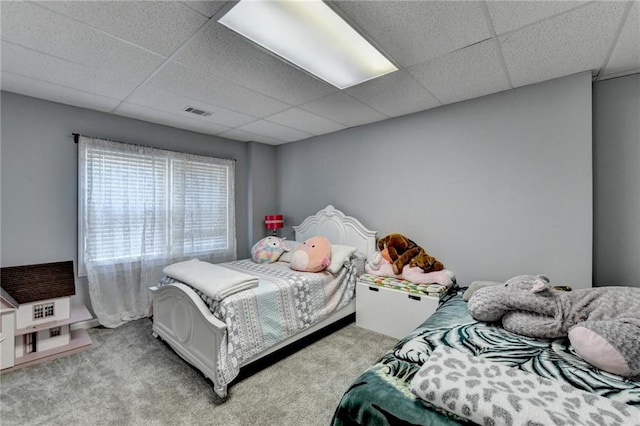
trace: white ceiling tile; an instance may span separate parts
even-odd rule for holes
[[[565,0],[557,1],[521,1],[487,0],[488,9],[497,34],[501,34],[524,26],[580,6],[585,4],[592,0],[576,1],[569,1]]]
[[[409,69],[409,72],[439,99],[446,104],[473,98],[509,89],[509,85],[503,70],[496,41],[492,39],[440,57],[421,65],[417,65]]]
[[[84,65],[90,68],[108,71],[114,79],[123,79],[141,82],[164,61],[164,57],[121,41],[63,16],[29,3],[15,2],[2,2],[2,39],[11,43]]]
[[[615,47],[603,73],[605,75],[617,74],[626,71],[640,69],[640,3],[636,1],[633,4]]]
[[[251,141],[264,143],[272,145],[280,145],[286,143],[285,141],[274,138],[271,138],[264,135],[261,135],[244,130],[240,129],[232,129],[230,130],[219,134],[219,136],[234,140],[249,142]]]
[[[3,41],[1,45],[2,59],[0,66],[2,70],[37,80],[104,96],[122,99],[138,86],[139,81],[114,78],[110,71],[94,69],[84,65],[54,56],[48,55]]]
[[[296,105],[316,99],[338,90],[336,88],[313,77],[287,64],[264,51],[219,23],[215,22],[195,38],[192,43],[176,56],[175,60],[192,67],[224,78],[245,87],[282,100],[292,105]]]
[[[165,56],[169,56],[183,44],[207,19],[199,13],[181,3],[172,1],[42,1],[37,3],[46,8],[73,18],[90,26]]]
[[[268,117],[266,119],[270,121],[315,135],[319,135],[341,130],[347,128],[343,125],[295,107],[290,109]]]
[[[516,87],[564,76],[588,70],[597,70],[602,66],[618,27],[627,3],[617,2],[597,2],[556,17],[502,36],[498,38],[512,83]]]
[[[36,80],[8,72],[3,71],[0,77],[1,85],[1,90],[38,98],[73,106],[106,112],[109,112],[119,104],[120,100],[87,92],[42,81]]]
[[[640,67],[639,1],[507,1],[500,0],[414,1],[344,1],[335,7],[399,65],[410,67],[341,91],[281,61],[209,18],[218,15],[231,3],[224,1],[105,1],[17,2],[1,1],[1,88],[8,91],[100,111],[110,111],[125,100],[119,112],[141,119],[210,134],[223,131],[225,138],[278,145],[294,139],[323,134],[445,104],[506,89],[505,66],[514,87],[590,70],[605,79],[639,71]],[[212,117],[186,117],[181,109],[188,105],[213,112]],[[167,55],[177,51],[180,62],[167,62]],[[494,27],[499,37],[489,41]]]
[[[228,3],[227,1],[190,1],[181,2],[185,5],[197,11],[205,16],[205,17],[210,18],[218,12],[224,5]]]
[[[290,105],[233,83],[219,77],[192,69],[176,63],[170,63],[148,82],[150,86],[177,93],[181,93],[185,96],[198,100],[223,107],[227,109],[262,118],[290,108]]]
[[[115,114],[140,120],[173,127],[190,130],[207,134],[218,134],[230,129],[227,127],[218,125],[204,120],[194,119],[180,115],[169,113],[148,107],[127,103],[123,103],[117,110]]]
[[[257,121],[241,126],[238,129],[246,131],[289,142],[297,140],[305,139],[312,136],[311,134],[294,129],[271,122],[264,120],[257,120]]]
[[[386,116],[355,99],[342,92],[339,92],[301,106],[303,109],[349,127],[357,126],[386,119]]]
[[[435,98],[410,74],[404,70],[400,70],[347,89],[346,93],[353,97],[387,115],[393,117],[399,116],[436,107],[442,104]]]
[[[477,1],[342,1],[336,3],[356,25],[376,41],[381,48],[396,61],[404,67],[414,65],[490,37],[481,2]]]
[[[127,99],[127,103],[148,107],[170,113],[221,125],[228,127],[234,127],[249,123],[257,119],[251,116],[222,108],[215,105],[185,96],[179,93],[165,91],[156,87],[146,86],[135,91],[135,93]],[[210,117],[199,117],[183,110],[189,106],[212,113]]]

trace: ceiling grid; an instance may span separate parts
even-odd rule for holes
[[[342,91],[280,60],[219,24],[216,19],[231,6],[227,1],[182,1],[0,2],[0,86],[2,90],[240,141],[254,141],[275,145],[287,143],[429,109],[580,72],[591,71],[594,79],[601,80],[640,72],[640,1],[493,1],[388,1],[337,1],[330,4],[389,57],[401,69]],[[187,106],[209,112],[211,116],[197,116],[184,111]]]

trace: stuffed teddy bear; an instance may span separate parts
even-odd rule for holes
[[[372,275],[386,277],[390,277],[407,280],[415,284],[439,284],[448,287],[452,286],[455,282],[455,276],[451,271],[444,269],[440,271],[425,273],[420,267],[412,267],[408,265],[404,266],[401,274],[394,274],[390,261],[381,253],[377,251],[365,265],[365,272]]]
[[[387,255],[387,260],[392,264],[393,272],[397,275],[401,274],[405,265],[415,266],[419,267],[425,272],[438,271],[444,269],[444,265],[436,259],[425,252],[424,249],[408,238],[401,234],[397,233],[392,233],[380,239],[377,244],[378,249],[383,255]]]
[[[504,328],[509,331],[531,337],[548,338],[567,337],[576,353],[589,363],[605,371],[624,376],[640,376],[640,288],[630,287],[602,287],[576,290],[568,292],[553,290],[548,278],[542,275],[520,275],[509,280],[502,286],[494,286],[478,289],[469,300],[468,307],[471,316],[480,321],[501,321]]]
[[[315,236],[308,239],[301,244],[293,251],[290,263],[290,268],[296,270],[306,272],[319,272],[327,268],[331,263],[331,245],[328,239],[322,236]]]
[[[273,236],[268,236],[258,241],[251,249],[251,256],[255,263],[271,263],[277,261],[283,253],[290,250],[285,241],[286,240]]]

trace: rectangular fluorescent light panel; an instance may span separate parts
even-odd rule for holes
[[[240,0],[218,22],[295,65],[340,89],[346,88],[397,70],[394,65],[328,6],[320,0]]]

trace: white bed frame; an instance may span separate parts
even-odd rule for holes
[[[215,383],[215,370],[218,358],[218,352],[226,330],[226,325],[212,314],[199,296],[186,285],[176,283],[160,287],[150,287],[153,298],[153,336],[162,338],[178,354],[212,381],[216,394],[225,399],[228,386]],[[329,205],[316,214],[308,217],[299,225],[294,227],[296,241],[303,241],[315,235],[323,235],[333,243],[353,246],[369,257],[376,249],[376,232],[366,228],[356,219],[345,214]],[[240,366],[243,367],[355,312],[355,298],[348,305],[316,324],[252,357]]]

